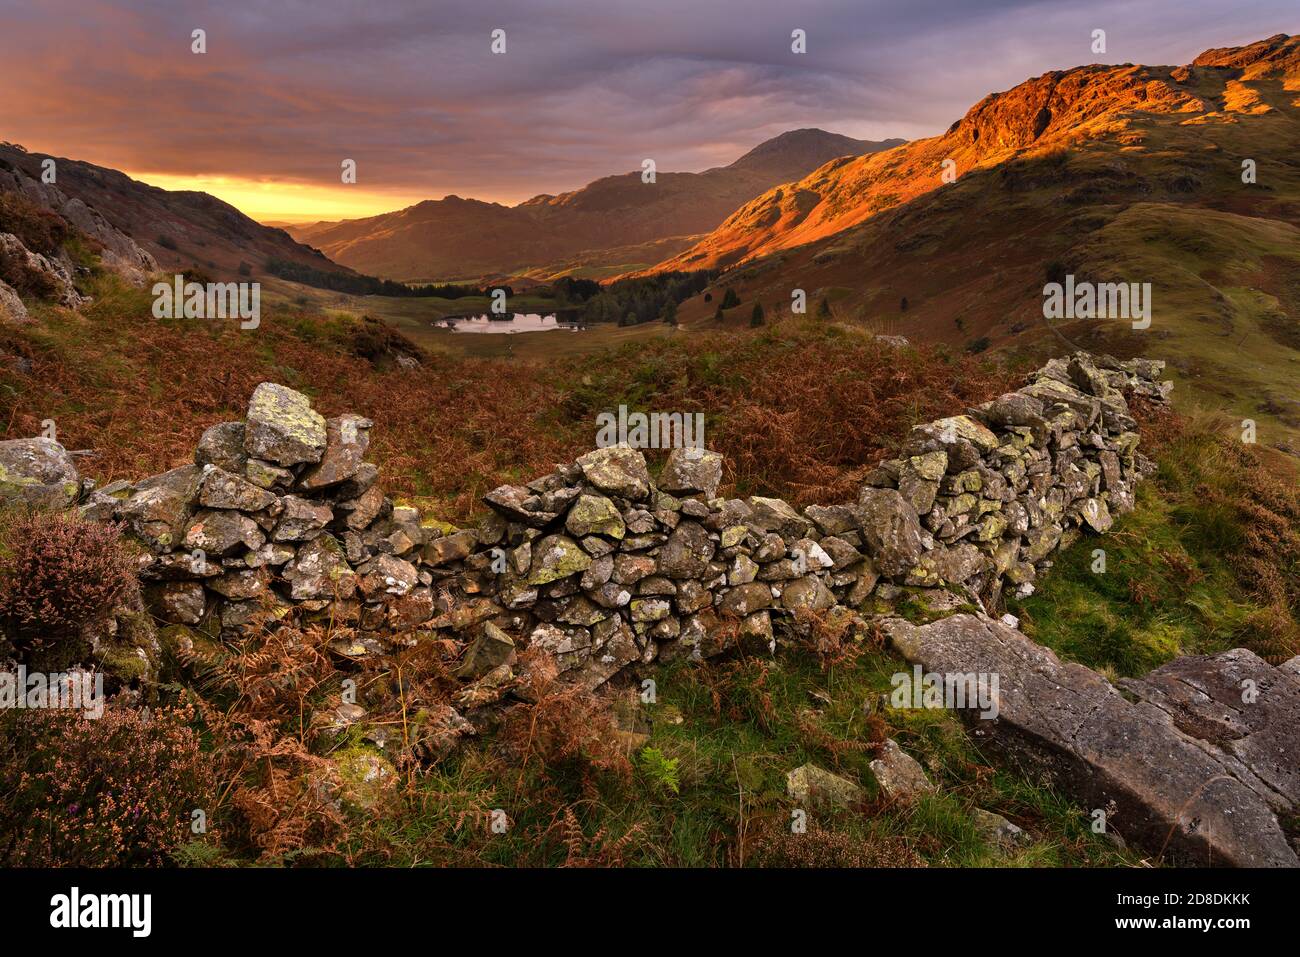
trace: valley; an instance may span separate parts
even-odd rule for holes
[[[316,867],[1048,868],[1295,867],[1300,860],[1300,35],[1208,49],[1184,65],[1065,65],[982,97],[938,135],[862,139],[790,122],[726,126],[727,117],[767,109],[778,78],[805,68],[774,59],[753,76],[718,67],[719,96],[670,136],[698,135],[734,161],[700,170],[541,179],[588,184],[511,204],[449,194],[358,220],[260,223],[208,193],[160,190],[107,166],[0,142],[0,660],[64,677],[91,670],[110,691],[102,720],[0,706],[0,865],[233,869]],[[296,89],[273,100],[274,140],[247,133],[249,155],[288,156],[322,126],[343,140],[383,113],[358,93],[336,126]],[[419,94],[384,119],[411,164],[470,153],[454,111]],[[494,60],[492,97],[539,147],[580,155],[576,113],[505,96],[518,61]],[[795,91],[792,102],[855,102],[843,69]],[[904,128],[904,92],[881,82],[868,129]],[[506,149],[474,158],[503,190],[518,174]],[[237,70],[220,61],[205,90],[218,99]],[[311,155],[296,186],[338,163]],[[583,105],[596,115],[621,93],[605,88]],[[648,68],[694,70],[692,55]]]

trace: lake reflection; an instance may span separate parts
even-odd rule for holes
[[[535,313],[524,314],[514,313],[509,318],[499,317],[492,318],[487,314],[447,317],[436,321],[436,325],[460,333],[508,334],[557,330],[580,331],[585,328],[584,324],[567,318],[562,319],[554,313],[544,315]]]

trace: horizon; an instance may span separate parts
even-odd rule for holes
[[[868,12],[841,0],[824,0],[794,13],[767,2],[737,18],[730,3],[702,12],[679,0],[650,12],[575,6],[539,10],[512,0],[490,11],[456,0],[433,21],[413,2],[356,12],[340,0],[303,8],[294,3],[231,12],[206,3],[74,3],[78,17],[63,16],[68,0],[31,9],[3,0],[0,10],[16,27],[0,38],[0,78],[13,93],[1,140],[115,169],[162,189],[207,191],[261,222],[301,223],[362,218],[453,195],[512,206],[538,195],[567,193],[601,177],[637,170],[647,156],[663,171],[692,172],[729,164],[760,143],[791,129],[815,127],[862,140],[917,139],[939,134],[984,96],[1049,71],[1094,63],[1184,64],[1207,48],[1243,44],[1296,29],[1294,9],[1274,0],[1227,12],[1205,2],[1188,18],[1187,5],[1160,0],[1135,11],[1113,2],[1081,12],[1062,0],[1000,0],[975,11],[922,1],[900,12],[872,2]],[[1088,45],[1093,28],[1107,30],[1107,54],[1093,55]],[[790,51],[792,28],[806,31],[807,53]],[[343,159],[357,162],[356,183],[339,182]],[[506,29],[506,52],[491,53],[491,30]],[[191,28],[205,30],[206,53],[192,53]]]

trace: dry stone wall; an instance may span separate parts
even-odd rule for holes
[[[915,427],[898,456],[872,469],[857,501],[797,510],[778,498],[719,498],[722,457],[709,449],[673,449],[656,482],[641,451],[623,446],[597,449],[526,484],[501,486],[484,497],[492,512],[476,528],[455,529],[385,496],[377,467],[365,460],[372,421],[351,414],[326,420],[296,391],[267,382],[255,389],[245,421],[217,424],[202,434],[193,463],[131,485],[120,481],[82,496],[82,510],[94,519],[122,521],[148,550],[139,570],[156,616],[221,638],[290,617],[342,626],[334,650],[348,658],[373,654],[424,630],[461,641],[464,700],[480,704],[501,698],[513,685],[518,651],[530,645],[552,653],[567,678],[593,688],[634,663],[716,655],[742,640],[770,646],[784,629],[809,628],[814,617],[834,627],[861,627],[859,612],[885,610],[909,588],[935,589],[981,609],[995,606],[1004,585],[1025,594],[1054,551],[1085,530],[1104,533],[1117,513],[1132,508],[1134,485],[1146,469],[1124,392],[1162,401],[1170,387],[1158,381],[1162,363],[1075,354],[1034,372],[1025,387],[957,416]],[[22,463],[26,450],[22,440],[0,444],[0,463]],[[62,472],[56,497],[81,486]],[[29,484],[12,486],[26,498],[41,494]]]

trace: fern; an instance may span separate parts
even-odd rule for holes
[[[674,794],[679,794],[678,759],[666,757],[659,749],[647,746],[639,754],[638,763],[642,772],[652,783],[655,787],[670,791]]]

